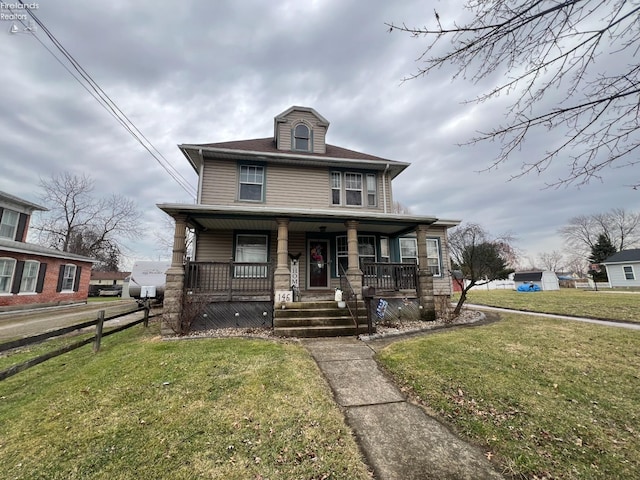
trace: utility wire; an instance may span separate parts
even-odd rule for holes
[[[143,146],[148,152],[165,170],[192,198],[196,199],[196,191],[189,183],[147,138],[97,83],[64,47],[35,14],[28,7],[26,10],[55,46],[64,56],[71,65],[80,75],[89,86],[89,87],[62,62],[55,53],[47,47],[33,31],[31,32],[37,40],[98,103],[128,131],[131,136]],[[24,5],[23,0],[18,0],[20,4]],[[27,27],[21,19],[23,26]]]

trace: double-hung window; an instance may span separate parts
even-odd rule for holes
[[[417,263],[418,259],[417,248],[417,242],[416,238],[399,238],[400,254],[400,259],[402,263]]]
[[[437,238],[427,238],[426,241],[427,258],[428,266],[430,270],[432,275],[436,276],[440,276],[441,274],[440,256],[439,241]]]
[[[377,195],[376,174],[366,174],[367,198],[367,206],[371,207],[375,207],[377,204]]]
[[[294,150],[305,151],[309,151],[311,142],[310,141],[310,130],[306,125],[302,124],[298,124],[294,129]]]
[[[248,234],[238,234],[236,237],[235,262],[246,263],[266,263],[268,260],[268,239],[267,235]],[[236,277],[251,278],[263,278],[267,276],[267,269],[266,265],[236,265],[234,273]]]
[[[361,270],[365,262],[376,262],[376,238],[372,235],[358,235],[358,246],[359,262]],[[348,245],[346,236],[336,236],[336,242],[337,268],[336,274],[340,277],[341,267],[346,271],[348,267]]]
[[[0,261],[0,294],[6,293],[10,293],[11,289],[11,285],[16,264],[16,260],[8,258],[2,258]]]
[[[264,182],[265,174],[263,166],[251,165],[241,165],[239,175],[239,200],[248,201],[260,202],[264,201]]]
[[[362,174],[358,173],[345,173],[345,185],[346,205],[353,206],[362,206]]]
[[[332,205],[341,205],[342,201],[341,202],[342,192],[342,176],[341,172],[337,172],[333,171],[335,172],[331,172],[331,201]]]
[[[76,265],[68,264],[64,266],[63,276],[62,276],[61,291],[74,291],[74,285],[76,274]]]
[[[1,216],[0,223],[0,238],[7,238],[11,240],[15,240],[16,230],[18,225],[19,217],[19,213],[15,211],[7,209],[4,209]]]
[[[40,265],[40,262],[36,261],[26,261],[23,268],[21,281],[20,284],[20,293],[31,293],[36,291],[36,287]]]
[[[623,269],[626,281],[627,280],[635,280],[635,275],[633,269],[633,267],[629,265],[630,266],[624,266]]]

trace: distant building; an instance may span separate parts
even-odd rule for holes
[[[513,279],[515,285],[515,289],[524,284],[530,284],[537,285],[540,289],[545,291],[554,290],[560,290],[559,281],[557,275],[551,271],[530,271],[526,272],[515,272]]]
[[[44,207],[0,191],[0,311],[25,308],[82,302],[87,300],[88,290],[91,268],[94,261],[88,257],[67,253],[33,244],[26,243],[31,214],[35,211],[46,211]]]
[[[640,287],[640,249],[630,249],[621,251],[609,257],[602,263],[606,269],[610,287]]]

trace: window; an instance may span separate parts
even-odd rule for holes
[[[342,176],[340,172],[331,172],[331,183],[332,205],[341,205],[341,178]]]
[[[15,240],[16,230],[18,225],[19,217],[19,213],[15,211],[4,209],[0,221],[0,238],[7,238],[11,240]]]
[[[22,278],[20,284],[20,293],[28,293],[35,292],[38,278],[38,274],[40,265],[40,262],[36,261],[26,261],[23,268],[22,274]]]
[[[399,242],[400,248],[400,258],[401,262],[406,263],[417,263],[418,259],[417,248],[417,240],[414,238],[400,238]]]
[[[624,266],[623,269],[626,281],[627,280],[635,280],[635,276],[634,274],[633,267],[631,266]]]
[[[389,238],[387,237],[381,237],[380,240],[380,261],[383,262],[390,262],[389,243]]]
[[[346,204],[352,206],[362,206],[362,175],[358,173],[345,173],[345,182]]]
[[[375,236],[369,235],[358,236],[358,249],[360,268],[362,268],[363,263],[368,261],[371,262],[376,262],[376,255]],[[348,245],[346,236],[336,236],[336,252],[338,264],[336,273],[339,277],[341,269],[340,266],[346,271],[348,267]]]
[[[240,165],[239,188],[239,200],[261,202],[264,198],[264,167],[260,166],[246,165]]]
[[[302,124],[298,124],[294,130],[294,150],[310,151],[310,130],[306,125]]]
[[[5,293],[10,293],[11,289],[11,285],[16,263],[16,259],[4,258],[0,260],[0,294]]]
[[[76,266],[71,264],[66,264],[68,265],[64,265],[63,275],[62,276],[61,291],[74,291],[76,272]]]
[[[258,263],[266,263],[268,260],[268,239],[267,235],[238,234],[236,237],[235,262]],[[234,273],[236,277],[240,277],[263,278],[267,276],[267,267],[263,265],[240,265],[235,267]]]
[[[376,176],[375,174],[367,174],[366,178],[367,188],[367,206],[371,207],[375,207],[377,203],[376,194],[377,193]]]
[[[437,276],[441,276],[440,253],[439,244],[439,240],[436,238],[429,238],[426,240],[427,254],[427,260],[428,266],[431,271],[432,275]]]

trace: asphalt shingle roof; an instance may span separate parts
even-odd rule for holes
[[[609,263],[632,262],[640,262],[640,249],[629,249],[618,252],[611,256],[606,259],[603,263]]]

